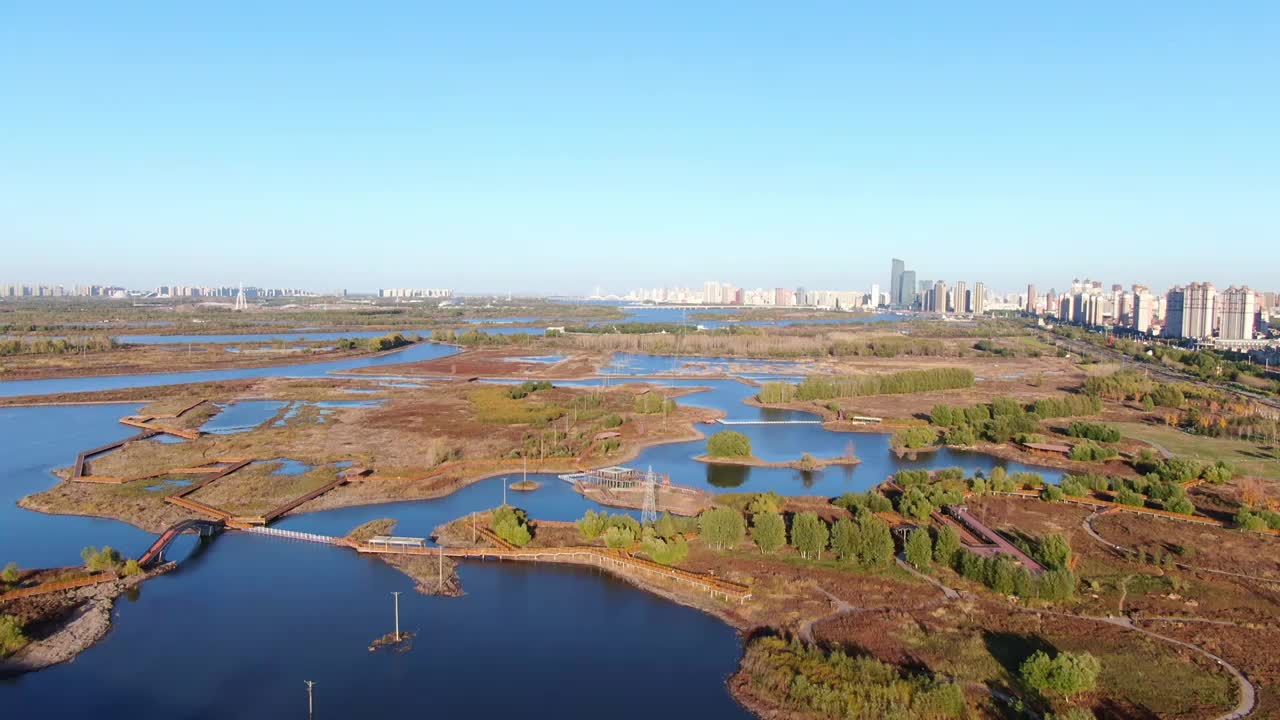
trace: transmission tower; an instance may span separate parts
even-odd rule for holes
[[[652,470],[651,465],[645,476],[645,493],[641,515],[641,524],[647,524],[656,523],[657,519],[656,486],[657,475]]]
[[[235,303],[234,310],[239,311],[247,310],[247,303],[244,292],[243,283],[240,283],[239,289]]]

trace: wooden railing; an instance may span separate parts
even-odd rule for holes
[[[11,591],[0,595],[0,601],[4,601],[41,595],[54,592],[93,585],[111,581],[117,579],[114,573],[105,572],[84,577],[50,582],[27,588]]]

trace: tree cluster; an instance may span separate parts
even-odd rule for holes
[[[796,640],[788,641],[774,637],[761,637],[747,646],[741,667],[753,689],[777,703],[794,711],[826,717],[857,718],[894,718],[898,720],[937,720],[966,717],[965,697],[960,685],[925,675],[904,675],[895,667],[868,656],[856,656],[834,651],[829,654],[820,649],[807,646]]]
[[[753,454],[750,439],[745,435],[736,431],[721,431],[711,436],[707,441],[707,454],[712,457],[729,458],[749,458]]]
[[[494,534],[516,547],[523,547],[531,541],[532,537],[527,521],[527,514],[524,510],[507,505],[503,505],[492,512],[491,525]]]

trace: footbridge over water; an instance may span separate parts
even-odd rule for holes
[[[179,522],[165,530],[142,555],[138,560],[139,566],[145,568],[155,563],[162,561],[164,550],[181,535],[188,532],[193,532],[202,537],[211,537],[221,532],[224,528],[224,524],[220,521],[213,521],[193,519]]]

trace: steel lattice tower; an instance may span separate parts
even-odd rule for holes
[[[641,525],[647,524],[656,523],[657,519],[656,484],[657,476],[650,467],[645,476],[645,494],[641,514]]]

